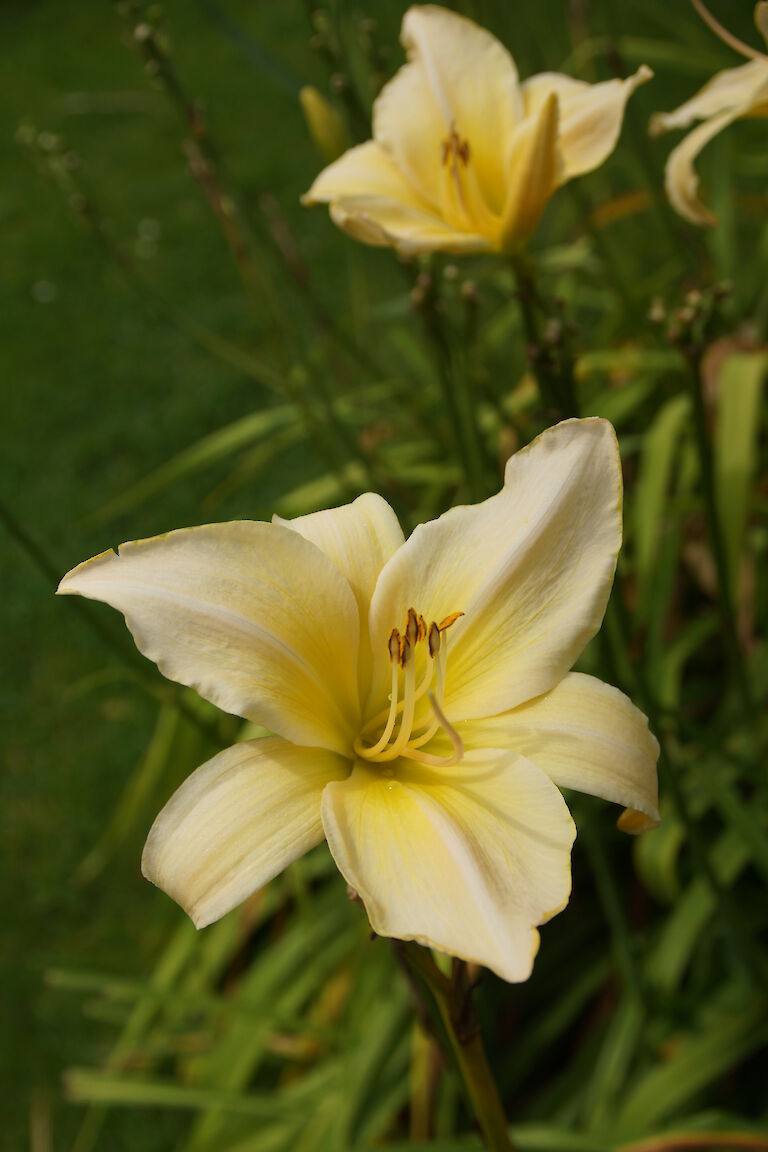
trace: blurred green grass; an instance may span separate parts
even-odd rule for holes
[[[305,212],[297,201],[319,166],[290,85],[300,79],[328,88],[302,3],[220,6],[239,29],[239,44],[227,37],[204,4],[164,6],[176,65],[190,92],[201,97],[229,179],[263,243],[258,253],[279,308],[253,310],[201,192],[186,170],[179,120],[125,41],[126,25],[109,5],[47,2],[4,7],[0,53],[7,97],[0,108],[0,216],[4,245],[0,308],[4,323],[2,498],[59,572],[118,541],[212,518],[267,517],[287,492],[328,473],[325,455],[306,441],[288,446],[239,487],[221,487],[233,464],[223,459],[104,521],[97,513],[191,444],[272,401],[267,389],[197,346],[110,262],[14,138],[20,122],[60,134],[81,159],[77,173],[147,284],[181,311],[189,327],[222,333],[257,356],[331,378],[341,395],[369,371],[338,350],[274,253],[262,205],[265,191],[276,196],[311,274],[312,288],[350,340],[375,353],[391,375],[428,391],[405,279],[391,254],[359,250],[333,230],[322,211]],[[95,996],[85,1003],[44,983],[48,969],[101,971],[143,985],[171,938],[188,950],[181,970],[191,982],[207,946],[186,935],[179,912],[138,875],[139,848],[151,814],[209,748],[188,720],[179,721],[169,769],[152,778],[119,846],[88,884],[77,870],[95,846],[157,729],[157,703],[126,675],[114,656],[53,593],[52,581],[8,535],[3,533],[4,671],[0,702],[2,732],[3,1034],[14,1038],[3,1050],[0,1081],[11,1108],[3,1139],[13,1150],[27,1142],[30,1110],[51,1115],[56,1148],[70,1148],[82,1117],[60,1094],[63,1068],[100,1064],[125,1013]],[[649,110],[672,107],[731,58],[684,6],[600,3],[589,13],[597,71],[604,69],[606,37],[633,68],[656,46],[656,79],[630,108],[622,145],[605,169],[552,202],[537,241],[548,276],[579,316],[582,346],[591,351],[649,341],[646,309],[653,294],[674,296],[701,280],[733,277],[730,321],[765,324],[764,270],[768,244],[764,213],[742,213],[733,192],[764,189],[765,164],[753,156],[759,128],[742,124],[714,145],[703,168],[723,224],[710,236],[692,232],[663,205],[660,180],[668,143],[645,140]],[[605,968],[611,940],[582,847],[574,859],[574,901],[548,929],[532,984],[508,990],[491,981],[482,1005],[507,1097],[527,1120],[601,1124],[618,1114],[627,1066],[639,1066],[623,1105],[632,1119],[650,1110],[658,1090],[645,1075],[671,1022],[719,1030],[711,1077],[696,1095],[696,1052],[690,1100],[759,1118],[760,1075],[764,1001],[737,1011],[705,1016],[727,945],[716,930],[706,932],[693,976],[661,978],[649,1022],[636,1019]],[[696,915],[672,889],[679,879],[675,846],[649,840],[642,875],[656,875],[672,904],[669,913],[630,872],[629,845],[607,831],[610,815],[583,804],[585,824],[599,824],[648,940],[633,953],[675,968],[684,926],[669,926]],[[533,7],[475,2],[466,10],[500,33],[525,74],[581,57],[591,77],[589,45],[571,40],[562,5],[550,1]],[[649,667],[669,678],[669,586],[681,562],[674,546],[681,519],[658,531],[671,492],[637,485],[648,516],[628,515],[628,534],[650,532],[644,589]],[[519,332],[507,312],[508,283],[498,272],[476,265],[481,290],[476,380],[492,394],[507,391],[525,369]],[[649,443],[660,443],[677,482],[676,436],[659,432],[660,410],[681,392],[675,375],[642,369],[622,437],[630,478]],[[367,952],[349,929],[358,987],[341,1039],[333,1099],[340,1108],[362,1022],[377,996],[396,996],[382,946]],[[95,1147],[166,1149],[188,1128],[185,1111],[122,1109],[110,1113]],[[653,211],[621,218],[598,232],[585,227],[594,209],[640,187],[650,195]],[[745,863],[735,908],[762,941],[766,925],[758,872]],[[396,1116],[406,1059],[393,1040],[379,1068]],[[216,996],[230,960],[247,966],[235,928],[222,929],[222,961],[203,987]],[[240,1082],[218,1084],[223,1093],[237,1093],[254,1079],[267,1091],[280,1080],[271,1055],[263,1072],[246,1062]],[[586,394],[605,415],[622,374],[597,372]],[[401,3],[376,12],[392,69]],[[723,676],[716,652],[704,645],[692,690],[707,692],[707,676]],[[711,620],[711,605],[686,583],[686,612]],[[299,962],[318,920],[311,910],[295,930]],[[390,494],[408,519],[420,511],[411,487]],[[453,1087],[440,1102],[446,1134],[459,1110]],[[354,1106],[373,1116],[378,1096],[362,1083]],[[750,13],[718,10],[746,38]],[[69,1088],[82,1099],[99,1097],[87,1075]],[[675,493],[675,515],[693,499],[682,479]],[[127,648],[119,620],[102,615],[108,633]],[[295,875],[273,899],[295,901]],[[721,818],[703,815],[707,835],[721,832]],[[766,613],[764,578],[756,597],[760,620]],[[527,1038],[522,1059],[515,1054],[515,1030]],[[434,499],[449,500],[451,485],[440,482]],[[349,1116],[348,1133],[359,1134],[362,1116]],[[263,53],[256,67],[246,51],[254,42]],[[347,4],[333,8],[343,22],[353,20]],[[645,456],[647,476],[659,466],[657,454]],[[269,949],[254,949],[258,963],[269,964]],[[347,915],[328,897],[328,916]]]
[[[121,42],[122,24],[110,5],[40,4],[4,7],[0,50],[6,95],[0,114],[0,150],[5,178],[0,196],[4,256],[0,300],[4,323],[2,497],[62,573],[80,558],[131,535],[145,535],[200,518],[197,503],[211,481],[195,479],[141,510],[132,523],[86,528],[87,514],[178,450],[261,403],[253,383],[204,355],[152,313],[77,224],[51,184],[42,180],[14,138],[17,125],[29,117],[49,131],[62,132],[83,157],[83,166],[118,234],[134,245],[143,221],[155,221],[159,234],[145,274],[192,317],[249,336],[253,319],[200,194],[186,173],[174,114],[147,84],[138,60]],[[137,841],[89,888],[73,884],[76,868],[94,844],[152,732],[155,709],[142,694],[120,679],[112,658],[53,594],[51,580],[3,533],[4,666],[0,718],[4,738],[2,786],[3,988],[4,1043],[0,1081],[13,1118],[2,1139],[10,1149],[25,1145],[32,1086],[57,1099],[61,1066],[85,1053],[91,1027],[43,989],[42,974],[50,963],[79,964],[86,955],[138,977],[174,915],[139,876]],[[220,119],[245,187],[282,186],[296,199],[312,169],[298,108],[238,61],[201,13],[178,5],[180,52]],[[269,482],[256,493],[238,494],[220,516],[266,516],[270,510]],[[301,17],[282,8],[266,13],[276,43]],[[167,1148],[167,1134],[142,1120],[142,1147]],[[55,1106],[56,1139],[65,1147],[76,1120]],[[279,139],[272,130],[275,99],[284,125]],[[138,1136],[127,1131],[112,1146],[135,1147]],[[296,167],[289,142],[305,159],[304,172]]]

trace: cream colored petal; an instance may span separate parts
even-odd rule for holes
[[[692,223],[702,225],[715,225],[716,217],[699,198],[699,179],[694,167],[694,161],[703,148],[717,135],[741,115],[741,111],[737,109],[713,117],[694,128],[670,154],[665,169],[665,188],[671,204],[677,212]]]
[[[516,68],[510,54],[491,34],[459,14],[434,6],[411,7],[404,17],[401,36],[409,61],[384,88],[374,104],[374,137],[392,156],[420,193],[438,203],[443,142],[452,129],[469,145],[469,159],[482,200],[491,212],[501,213],[504,198],[506,141],[523,115]]]
[[[595,84],[588,84],[558,73],[544,73],[526,80],[522,85],[523,98],[527,115],[534,115],[552,92],[558,96],[560,115],[558,138],[558,147],[561,165],[558,175],[558,184],[593,170],[605,161],[615,148],[620,133],[627,101],[638,86],[652,78],[653,72],[645,66],[641,66],[635,74],[624,80],[612,80]]]
[[[755,8],[754,15],[756,27],[760,32],[768,46],[768,0],[759,0]]]
[[[440,178],[443,142],[449,130],[429,88],[426,74],[419,63],[409,63],[400,68],[391,81],[384,86],[373,104],[373,135],[377,145],[391,160],[419,197],[431,205],[433,210],[440,212]]]
[[[768,93],[768,60],[753,60],[738,67],[719,72],[693,97],[671,112],[657,114],[651,118],[650,129],[654,135],[673,129],[686,127],[698,119],[704,120],[740,108],[744,109]]]
[[[592,794],[627,807],[644,818],[635,820],[631,830],[640,831],[659,823],[657,777],[658,743],[649,730],[647,719],[622,692],[588,675],[571,672],[551,691],[513,710],[488,719],[471,721],[458,727],[466,747],[505,747],[528,758],[549,775],[558,786]]]
[[[199,929],[220,918],[324,838],[320,814],[323,787],[348,775],[351,765],[345,758],[321,749],[298,747],[276,737],[242,743],[225,750],[196,770],[173,795],[152,825],[142,858],[142,873],[182,906]]]
[[[361,696],[366,694],[370,680],[370,647],[368,625],[369,606],[378,577],[385,564],[404,542],[404,535],[394,512],[386,501],[378,494],[366,493],[347,505],[288,520],[275,516],[272,520],[295,531],[314,544],[330,559],[349,583],[357,601],[361,634]]]
[[[601,419],[568,420],[548,430],[509,460],[503,491],[479,505],[453,508],[436,520],[419,527],[384,567],[373,597],[370,619],[372,650],[385,655],[390,628],[401,625],[409,606],[435,622],[459,610],[465,613],[444,635],[448,643],[445,712],[451,722],[501,713],[553,688],[571,667],[584,646],[599,628],[610,590],[621,539],[622,480],[618,448],[611,424]],[[380,710],[388,692],[389,665],[385,659],[376,664],[377,678],[365,714]]]
[[[509,172],[501,232],[500,247],[507,252],[521,248],[533,232],[556,185],[558,174],[557,138],[558,134],[558,100],[556,94],[551,94],[536,113],[523,121],[512,135],[508,156]]]
[[[241,521],[179,530],[151,539],[123,544],[118,555],[110,550],[72,570],[60,583],[59,591],[109,603],[123,613],[139,650],[156,663],[166,677],[191,687],[224,710],[262,724],[293,742],[345,752],[357,727],[359,711],[357,680],[359,621],[353,592],[332,562],[314,545],[293,531],[278,525]]]
[[[439,251],[456,254],[489,251],[494,246],[489,238],[474,232],[462,232],[451,226],[438,216],[419,211],[402,204],[372,197],[361,197],[342,200],[331,204],[330,213],[334,221],[340,228],[359,241],[377,246],[392,246],[405,255],[411,255]]]
[[[369,197],[377,200],[398,203],[418,211],[429,211],[430,205],[407,181],[397,166],[378,144],[371,140],[350,149],[321,172],[303,198],[305,205],[342,201],[346,198],[360,199]]]
[[[448,775],[398,760],[392,779],[378,769],[358,764],[349,780],[328,785],[323,795],[322,819],[329,846],[339,869],[364,902],[373,929],[381,935],[414,940],[456,956],[485,965],[510,982],[528,979],[539,942],[537,927],[566,906],[570,892],[570,851],[575,832],[566,804],[548,777],[524,758],[497,749],[472,752]]]

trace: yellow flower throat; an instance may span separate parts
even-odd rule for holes
[[[462,741],[442,712],[447,660],[447,630],[464,614],[458,611],[427,627],[423,616],[409,607],[404,629],[392,628],[387,641],[388,654],[392,669],[392,683],[389,709],[384,709],[370,720],[354,744],[356,755],[371,762],[386,763],[402,757],[431,765],[457,764],[463,757]],[[453,745],[453,754],[448,757],[437,756],[419,750],[431,741],[442,728]],[[417,721],[417,705],[427,697],[431,710]],[[416,671],[419,653],[423,655],[423,668],[418,684]],[[379,729],[384,724],[376,743],[368,743]]]

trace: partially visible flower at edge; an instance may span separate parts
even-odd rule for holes
[[[532,234],[551,195],[561,185],[600,166],[615,148],[629,95],[653,74],[645,65],[626,80],[612,80],[592,85],[555,72],[536,75],[520,83],[513,57],[493,35],[457,13],[432,5],[411,7],[404,17],[400,36],[409,60],[380,92],[373,109],[373,140],[353,148],[319,175],[303,199],[304,204],[328,203],[335,224],[361,241],[413,253],[441,250],[454,253],[489,251],[516,252]]]
[[[564,908],[571,894],[570,853],[576,829],[558,787],[581,790],[627,806],[619,825],[640,832],[658,821],[656,762],[659,748],[642,713],[618,690],[570,668],[601,624],[621,542],[622,478],[616,436],[608,421],[593,419],[563,421],[509,459],[502,491],[476,506],[457,506],[404,538],[395,514],[381,497],[368,493],[347,506],[271,523],[241,521],[183,529],[103,553],[70,571],[58,589],[108,603],[123,612],[137,645],[170,678],[189,686],[224,710],[262,724],[276,735],[228,747],[190,775],[156,818],[143,853],[143,873],[184,907],[199,928],[221,917],[325,837],[340,872],[362,900],[376,933],[421,943],[486,966],[511,982],[527,979],[540,941],[536,928]]]
[[[702,225],[715,225],[718,219],[701,200],[699,194],[699,180],[693,165],[700,152],[714,137],[739,118],[768,118],[768,56],[756,54],[756,58],[740,66],[717,73],[696,95],[672,112],[657,114],[650,119],[650,131],[653,136],[670,130],[687,127],[697,120],[704,121],[693,129],[670,154],[665,168],[665,184],[668,197],[675,210],[692,223]],[[755,21],[768,45],[768,4],[763,0],[755,8]]]

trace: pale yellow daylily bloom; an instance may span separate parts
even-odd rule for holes
[[[670,154],[665,171],[665,185],[669,200],[678,213],[694,224],[715,225],[716,218],[699,197],[699,180],[693,164],[701,151],[714,137],[736,120],[744,118],[768,117],[768,56],[755,54],[755,58],[740,66],[717,73],[696,95],[672,112],[656,115],[651,119],[650,130],[653,135],[674,129],[687,127],[695,121],[701,121]],[[768,4],[763,0],[755,9],[755,23],[768,43]]]
[[[373,109],[373,140],[349,150],[320,174],[304,198],[304,204],[329,203],[332,218],[344,230],[368,244],[393,246],[405,253],[495,251],[515,252],[530,238],[552,193],[564,183],[601,165],[616,146],[628,97],[653,74],[645,65],[627,80],[613,80],[592,85],[555,73],[544,73],[520,83],[513,58],[493,35],[457,13],[432,5],[409,8],[404,17],[400,36],[409,60],[379,94]]]
[[[138,646],[168,675],[228,711],[265,725],[275,735],[231,746],[195,771],[170,799],[148,835],[142,871],[183,906],[199,927],[218,919],[324,837],[343,876],[360,896],[376,933],[419,942],[487,966],[511,982],[527,979],[539,944],[538,927],[566,905],[570,891],[570,849],[576,832],[559,786],[587,791],[627,807],[621,825],[635,832],[658,821],[656,765],[658,747],[645,718],[622,693],[570,668],[601,623],[621,541],[622,471],[613,428],[601,419],[561,422],[508,461],[503,490],[481,504],[454,508],[405,539],[394,513],[381,497],[368,493],[346,506],[287,521],[225,523],[181,530],[104,553],[70,571],[58,590],[104,601],[121,610]]]

